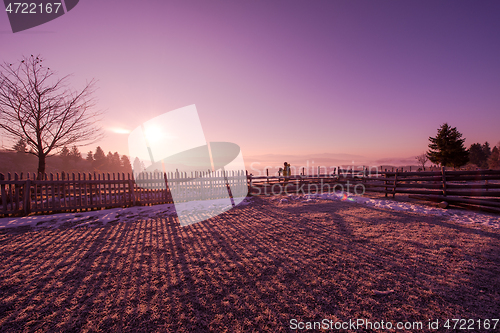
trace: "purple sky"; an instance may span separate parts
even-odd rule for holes
[[[49,23],[15,34],[11,32],[6,13],[0,13],[0,61],[14,62],[23,55],[42,54],[47,65],[62,75],[73,73],[71,82],[76,89],[92,78],[98,79],[98,107],[105,111],[106,138],[98,143],[105,150],[128,154],[127,135],[112,132],[117,128],[132,130],[141,123],[162,113],[195,103],[208,141],[227,141],[239,144],[245,156],[271,154],[303,155],[327,153],[356,155],[359,160],[412,157],[426,150],[429,136],[434,136],[441,123],[447,122],[465,135],[467,146],[475,142],[496,144],[500,139],[500,2],[496,1],[276,1],[272,0],[258,1],[112,1],[82,0],[72,11]],[[82,152],[95,150],[94,146],[81,148]]]

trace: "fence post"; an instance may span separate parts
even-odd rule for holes
[[[6,188],[6,184],[1,184],[1,196],[2,200],[3,214],[6,214],[7,210],[7,201]],[[5,177],[3,173],[0,173],[0,180],[5,180]]]
[[[15,183],[14,188],[13,199],[12,201],[13,205],[14,206],[18,212],[20,209],[20,200],[19,196],[20,189],[17,183],[16,185]],[[16,173],[14,173],[14,180],[17,181],[19,180],[19,176],[16,171]],[[14,205],[15,202],[15,207]]]
[[[165,188],[164,201],[167,202],[169,201],[169,193],[168,182],[167,173],[165,172],[163,173],[164,179]],[[196,171],[195,173],[195,178],[196,176]]]
[[[446,182],[445,167],[443,166],[441,167],[442,179],[442,190],[443,196],[447,197],[446,196]]]
[[[24,213],[25,215],[29,215],[31,210],[31,181],[29,177],[29,172],[27,175],[27,179],[25,183],[24,192]]]
[[[130,174],[128,174],[128,180],[130,196],[130,204],[133,206],[137,205],[136,204],[136,198],[134,186],[134,182],[133,178],[134,178],[133,176],[131,180]]]
[[[386,171],[384,176],[385,178],[384,184],[386,185],[388,184],[387,180],[388,176],[387,177],[387,173]],[[387,189],[387,185],[385,188],[385,197],[388,197]]]
[[[396,171],[394,180],[393,198],[395,198],[396,191],[397,185],[397,179],[398,171]]]

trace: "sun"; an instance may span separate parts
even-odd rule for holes
[[[148,126],[144,131],[147,140],[150,144],[158,142],[165,138],[165,135],[163,131],[159,128],[155,126]]]

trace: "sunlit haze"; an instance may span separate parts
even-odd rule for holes
[[[475,142],[495,144],[500,141],[500,19],[500,2],[496,1],[270,1],[108,1],[84,0],[68,13],[53,21],[22,32],[12,33],[6,12],[0,13],[0,61],[14,63],[24,55],[41,54],[47,65],[61,76],[72,74],[70,82],[76,90],[92,79],[97,79],[96,106],[106,113],[102,124],[107,136],[94,145],[80,148],[83,154],[99,145],[106,151],[128,154],[128,134],[141,124],[166,112],[195,104],[207,142],[224,141],[239,144],[245,159],[268,163],[283,156],[322,156],[327,153],[339,160],[357,163],[410,160],[427,149],[429,135],[434,137],[439,126],[447,122],[464,134],[466,147]],[[160,134],[150,129],[146,134],[149,140],[157,140]]]

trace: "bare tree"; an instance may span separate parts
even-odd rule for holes
[[[102,138],[102,129],[96,124],[100,119],[101,113],[93,110],[96,105],[92,96],[95,90],[95,80],[90,81],[81,91],[76,91],[69,88],[67,82],[69,75],[62,78],[55,78],[55,72],[42,65],[43,60],[40,56],[35,57],[31,54],[31,57],[25,57],[16,65],[5,63],[0,66],[0,127],[12,140],[24,139],[30,148],[30,152],[38,157],[38,173],[45,173],[46,157],[53,152],[65,146],[73,145],[77,143],[81,146],[91,144]]]
[[[429,159],[426,152],[423,153],[415,157],[419,163],[422,167],[423,171],[425,171],[425,165],[428,160],[429,162]]]

